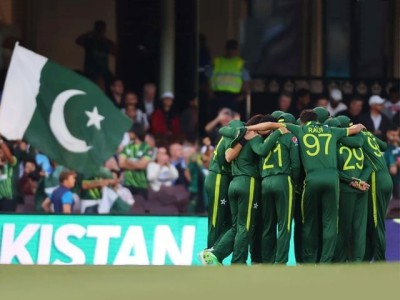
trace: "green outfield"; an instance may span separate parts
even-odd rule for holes
[[[348,265],[329,265],[286,267],[281,266],[225,267],[183,267],[163,266],[159,267],[119,266],[24,266],[0,265],[0,300],[22,299],[37,300],[60,300],[67,299],[71,300],[86,299],[106,300],[133,299],[235,299],[250,300],[250,298],[267,299],[287,299],[291,297],[299,299],[383,299],[387,297],[398,298],[400,294],[400,264],[389,263],[383,264]]]

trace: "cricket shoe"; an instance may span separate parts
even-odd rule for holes
[[[210,249],[207,249],[200,252],[201,259],[200,257],[200,261],[201,260],[203,265],[210,266],[220,266],[222,265],[218,260],[216,256],[212,253]]]

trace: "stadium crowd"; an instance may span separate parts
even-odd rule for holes
[[[181,112],[176,111],[174,103],[174,95],[170,92],[163,93],[158,100],[156,86],[152,83],[145,84],[141,95],[131,90],[126,90],[122,80],[117,78],[112,80],[107,93],[113,104],[132,120],[132,127],[124,136],[117,152],[93,178],[85,178],[79,173],[73,189],[74,200],[73,211],[83,213],[181,214],[206,214],[208,210],[208,201],[204,188],[204,179],[208,173],[209,164],[220,137],[219,130],[233,120],[240,120],[240,114],[226,107],[221,108],[216,117],[210,119],[203,128],[204,136],[198,136],[199,124],[198,98],[194,95],[188,102],[187,108]],[[384,100],[378,96],[372,96],[369,100],[370,112],[363,113],[363,99],[359,97],[352,98],[347,105],[343,103],[340,89],[333,89],[328,97],[320,97],[312,101],[308,90],[299,90],[296,95],[297,101],[292,101],[292,94],[284,93],[279,96],[277,104],[280,111],[290,113],[298,118],[300,110],[317,106],[325,107],[332,115],[344,115],[365,125],[369,131],[388,143],[384,156],[394,183],[394,198],[399,198],[400,165],[399,126],[400,97],[398,89],[394,86],[390,91],[388,100]],[[28,212],[49,210],[41,204],[59,184],[59,176],[65,168],[49,161],[47,157],[22,141],[2,143],[1,159],[2,170],[0,210]],[[7,160],[7,147],[14,154]]]
[[[174,95],[169,92],[161,94],[160,99],[156,99],[156,86],[151,83],[144,85],[143,96],[140,100],[136,93],[125,89],[122,80],[116,78],[110,85],[109,98],[132,122],[132,126],[124,135],[118,150],[97,173],[88,178],[76,173],[76,182],[72,188],[73,199],[66,201],[71,204],[71,209],[63,210],[62,206],[51,208],[48,201],[43,204],[44,200],[50,196],[65,176],[65,168],[49,160],[46,156],[22,141],[14,142],[2,142],[0,154],[2,163],[1,168],[2,177],[0,183],[1,202],[0,211],[54,211],[58,213],[69,212],[92,213],[127,213],[150,214],[204,214],[207,210],[207,203],[202,195],[203,183],[212,151],[210,139],[204,139],[202,145],[196,147],[197,131],[197,97],[193,96],[187,109],[178,115],[174,108]]]

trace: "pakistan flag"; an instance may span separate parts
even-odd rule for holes
[[[90,174],[115,153],[124,133],[131,124],[128,118],[123,115],[94,83],[70,70],[54,63],[46,58],[16,44],[12,57],[3,92],[0,110],[0,133],[9,140],[16,140],[23,139],[58,163],[78,172],[86,174]]]

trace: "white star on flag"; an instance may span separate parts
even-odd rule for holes
[[[225,205],[227,201],[224,199],[219,200],[221,201],[221,205]]]
[[[104,120],[104,116],[100,115],[96,106],[95,105],[92,112],[88,111],[85,111],[85,113],[89,118],[89,119],[86,126],[88,127],[93,126],[95,126],[99,131],[101,128],[100,122]]]
[[[259,208],[258,207],[258,203],[255,203],[253,207],[255,209]]]

